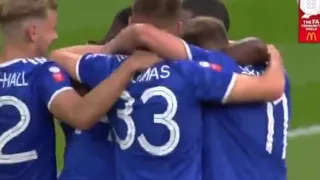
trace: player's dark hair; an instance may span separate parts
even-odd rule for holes
[[[176,20],[180,18],[181,7],[181,3],[180,0],[135,0],[132,6],[132,13],[134,14],[138,14],[143,16],[166,20]]]
[[[226,7],[221,1],[215,0],[187,0],[182,4],[183,8],[192,12],[194,17],[199,16],[207,16],[216,18],[222,21],[227,31],[229,30],[230,24],[230,20],[228,12]]]
[[[105,36],[99,41],[94,41],[90,40],[89,39],[88,44],[93,44],[102,45],[106,43],[115,37],[121,30],[127,26],[128,26],[129,20],[129,18],[131,15],[132,14],[131,7],[127,7],[125,8],[120,10],[116,15],[109,30]]]
[[[229,47],[222,50],[225,52],[225,53],[237,60],[238,63],[242,65],[260,65],[264,66],[268,62],[270,57],[268,52],[266,43],[261,39],[259,38],[253,37],[249,37],[236,42]]]
[[[187,42],[207,49],[222,49],[228,47],[229,43],[229,42],[226,30],[221,21],[215,18],[209,17],[196,17],[186,22],[183,28],[182,38]]]
[[[71,84],[72,86],[76,91],[79,95],[83,96],[90,91],[90,87],[89,89],[86,85],[84,85],[79,82],[72,79],[70,79]]]

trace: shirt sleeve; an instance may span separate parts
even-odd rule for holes
[[[188,60],[192,60],[203,59],[201,60],[206,61],[208,58],[209,51],[207,50],[194,45],[189,44],[184,41],[183,42],[183,43],[185,47],[185,51],[186,51],[188,56],[187,58]]]
[[[195,94],[196,98],[202,101],[216,102],[221,103],[225,103],[234,85],[236,78],[236,74],[232,72],[223,72],[217,71],[213,64],[205,61],[201,61],[199,62],[177,62],[181,64],[181,69],[186,79],[188,79],[194,89]]]
[[[238,67],[238,65],[235,60],[223,52],[214,50],[209,50],[198,47],[184,42],[185,43],[186,51],[188,52],[190,60],[197,62],[201,62],[205,61],[210,63],[212,67],[214,67],[217,71],[226,72],[231,72],[235,71]]]
[[[86,85],[90,88],[93,88],[106,78],[117,68],[116,64],[120,64],[120,62],[126,58],[126,56],[118,55],[113,55],[95,54],[89,53],[91,54],[86,54],[80,58],[76,66],[76,71],[78,80],[82,83]]]
[[[221,59],[224,58],[228,57],[231,58],[228,55],[223,52],[214,50],[210,50],[206,49],[190,44],[187,43],[183,41],[184,45],[185,45],[185,49],[188,55],[188,59],[190,60],[197,61],[201,61],[216,62]]]
[[[188,59],[190,60],[197,61],[204,61],[213,62],[217,62],[217,61],[227,57],[230,58],[228,55],[223,52],[216,50],[210,50],[206,49],[190,44],[189,44],[184,41],[183,42],[185,46],[185,49],[188,55]]]
[[[61,93],[67,90],[71,90],[73,89],[71,86],[70,79],[69,75],[65,72],[65,70],[58,66],[56,63],[52,62],[48,62],[42,66],[40,70],[40,74],[38,74],[37,82],[38,84],[37,89],[38,93],[41,97],[41,99],[47,106],[49,110],[50,106],[55,97],[59,95]]]

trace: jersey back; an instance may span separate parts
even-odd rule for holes
[[[152,180],[161,179],[175,180],[180,179],[186,180],[190,179],[194,180],[201,179],[201,174],[202,120],[201,107],[199,102],[194,97],[192,88],[190,88],[188,81],[182,77],[173,67],[166,64],[161,64],[137,76],[122,95],[120,100],[116,105],[110,116],[116,132],[117,141],[119,145],[116,150],[117,163],[121,169],[118,175],[119,179],[148,179]]]
[[[116,179],[116,170],[115,155],[114,151],[116,146],[109,119],[106,115],[94,126],[91,129],[83,131],[75,130],[73,132],[69,133],[70,137],[66,145],[65,157],[65,164],[60,177],[61,180],[66,179],[72,179],[79,178],[103,180],[107,178],[111,180]],[[78,81],[85,85],[92,90],[95,87],[115,70],[118,61],[116,59],[114,63],[106,57],[108,56],[101,54],[91,54],[91,53],[83,56],[77,65],[77,69]],[[110,59],[114,60],[115,57]]]
[[[111,138],[110,125],[108,121],[106,116],[100,119],[102,120],[90,129],[85,131],[75,130],[69,134],[68,140],[66,143],[64,158],[64,167],[60,175],[59,179],[78,179],[76,178],[101,180],[108,179],[112,180],[116,179],[114,151],[115,145]]]
[[[204,180],[211,180],[216,179],[237,180],[245,179],[252,180],[265,180],[269,179],[282,180],[286,179],[287,174],[285,161],[287,141],[287,132],[291,117],[291,108],[290,87],[289,78],[286,76],[286,84],[285,91],[282,97],[273,102],[261,103],[253,103],[234,105],[204,104],[203,109],[204,115],[203,170]],[[193,61],[206,61],[211,63],[223,72],[234,72],[254,76],[258,76],[263,74],[265,67],[259,66],[250,66],[240,67],[234,60],[222,57],[227,55],[218,51],[210,51],[194,46],[185,44],[189,54],[189,58],[193,58]]]
[[[221,101],[225,95],[233,75],[231,74],[224,77],[216,77],[217,74],[211,69],[209,64],[190,62],[186,61],[180,62],[163,62],[135,76],[126,90],[122,93],[121,97],[108,114],[109,119],[114,128],[116,140],[119,144],[116,148],[116,152],[117,178],[127,180],[141,180],[145,179],[152,180],[198,180],[202,179],[201,157],[202,145],[202,117],[201,100],[211,99]],[[127,57],[114,58],[107,56],[98,60],[93,57],[94,55],[89,55],[81,60],[79,64],[79,77],[84,82],[97,84],[111,73],[105,73],[111,69],[117,69]],[[208,86],[216,86],[209,89]]]
[[[110,172],[115,172],[114,145],[115,147],[114,141],[112,141],[110,126],[106,116],[101,118],[100,122],[93,126],[91,129],[82,131],[74,128],[66,124],[61,122],[59,123],[64,133],[65,138],[64,161],[64,165],[59,177],[60,180],[67,179],[77,179],[75,178],[89,179],[102,180],[106,178],[111,179],[115,179],[115,174]]]
[[[205,134],[204,143],[204,161],[206,170],[204,172],[205,178],[209,180],[219,177],[219,179],[238,180],[244,179],[253,180],[269,180],[267,179],[283,180],[287,180],[287,171],[285,159],[286,155],[287,139],[288,129],[291,117],[290,87],[288,77],[287,79],[285,91],[281,98],[273,102],[223,106],[211,106],[206,107],[205,116],[206,125],[204,130]],[[256,69],[252,71],[257,75],[262,72]],[[213,127],[214,131],[209,127]]]
[[[48,109],[49,104],[57,91],[67,87],[68,83],[64,81],[64,74],[61,73],[59,68],[53,63],[48,61],[44,58],[37,58],[33,59],[16,59],[0,65],[0,150],[0,179],[21,180],[25,179],[36,180],[51,180],[56,179],[55,135],[53,117]]]
[[[266,180],[268,179],[283,180],[287,179],[287,174],[285,161],[287,141],[287,133],[291,115],[290,88],[288,77],[287,80],[284,95],[275,102],[242,104],[236,105],[206,105],[204,108],[204,149],[203,153],[204,173],[204,179],[209,180],[219,178],[219,179],[234,180],[246,179],[251,180]],[[235,72],[251,75],[261,75],[264,71],[259,67],[238,67]]]

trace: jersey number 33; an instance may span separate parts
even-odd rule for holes
[[[168,130],[170,134],[167,142],[160,146],[156,146],[151,144],[147,139],[144,134],[140,134],[137,139],[138,142],[143,149],[147,152],[153,155],[158,156],[164,156],[170,154],[177,146],[179,142],[180,138],[180,130],[178,125],[174,119],[173,119],[177,111],[178,105],[176,97],[172,91],[166,87],[162,86],[159,86],[151,88],[145,90],[140,97],[143,103],[146,104],[148,100],[156,96],[159,96],[165,99],[167,103],[167,107],[165,111],[161,114],[154,114],[153,122],[157,124],[161,124],[165,126]],[[119,144],[121,149],[124,150],[129,149],[135,140],[136,130],[135,124],[133,118],[130,116],[133,112],[133,106],[135,99],[130,95],[128,91],[124,91],[121,96],[121,100],[125,100],[125,109],[117,109],[117,117],[124,121],[127,127],[127,134],[124,139],[120,139],[116,132],[116,139]]]

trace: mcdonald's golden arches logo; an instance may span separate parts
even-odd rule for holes
[[[306,38],[307,41],[317,41],[317,36],[315,32],[308,32]]]

